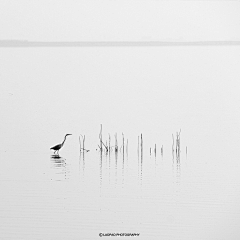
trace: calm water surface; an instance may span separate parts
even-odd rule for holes
[[[79,155],[66,152],[58,158],[52,156],[48,153],[40,152],[1,152],[1,203],[0,207],[1,217],[1,239],[97,239],[100,233],[117,232],[141,233],[139,239],[224,239],[228,238],[237,239],[239,235],[240,212],[239,203],[239,176],[240,164],[236,162],[225,168],[217,161],[211,164],[207,161],[197,162],[193,156],[187,156],[183,154],[179,160],[164,157],[159,154],[157,156],[145,154],[142,159],[137,158],[137,153],[115,155],[113,151],[109,156],[95,151]]]
[[[140,233],[139,239],[174,239],[191,240],[240,239],[240,156],[239,152],[240,136],[239,82],[240,76],[240,50],[239,46],[193,47],[81,48],[0,48],[0,117],[0,239],[71,239],[99,239],[99,233]],[[103,124],[103,138],[105,143],[111,135],[111,146],[114,142],[114,134],[117,133],[120,147],[122,132],[129,143],[128,151],[101,155],[98,151],[100,124]],[[181,149],[180,160],[172,155],[172,135],[181,130]],[[53,157],[49,148],[61,142],[66,133],[71,133],[60,153],[60,158]],[[85,147],[91,151],[83,155],[79,153],[79,134],[86,135]],[[143,134],[143,156],[138,154],[138,135]],[[153,155],[153,147],[157,143],[157,155]],[[160,150],[163,145],[163,156]]]

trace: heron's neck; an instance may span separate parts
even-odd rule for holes
[[[62,147],[66,139],[66,135],[62,143]]]

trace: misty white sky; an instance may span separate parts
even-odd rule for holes
[[[236,31],[240,26],[240,1],[176,1],[138,0],[118,0],[114,1],[110,0],[44,0],[40,1],[24,0],[0,0],[0,39],[23,39],[45,41],[114,41],[137,41],[141,40],[180,41],[209,41],[240,40],[240,31]]]
[[[235,143],[239,141],[240,132],[238,124],[240,120],[239,106],[235,103],[239,101],[239,46],[225,46],[211,47],[200,47],[123,48],[30,48],[0,48],[0,63],[0,100],[1,132],[0,147],[12,147],[13,138],[17,146],[23,139],[22,146],[29,148],[29,139],[37,138],[43,149],[48,149],[55,140],[48,137],[49,143],[45,143],[46,135],[60,138],[66,133],[92,134],[94,140],[100,124],[111,126],[106,132],[122,131],[132,133],[135,137],[141,131],[149,132],[149,136],[164,132],[172,142],[171,134],[177,130],[188,131],[188,139],[194,138],[193,145],[198,146],[195,142],[197,132],[202,135],[207,134],[214,143],[221,133],[224,147],[227,134],[231,133]],[[35,41],[134,41],[148,40],[171,41],[208,41],[240,40],[239,1],[145,1],[141,0],[117,1],[102,0],[74,1],[55,0],[29,1],[25,0],[11,1],[0,0],[0,39],[25,39]]]

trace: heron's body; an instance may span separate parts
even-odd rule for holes
[[[51,148],[49,148],[56,151],[61,149],[62,145],[63,144],[59,144]]]
[[[54,150],[54,155],[56,152],[59,153],[59,151],[63,146],[67,136],[69,135],[73,135],[71,134],[66,134],[62,143],[54,146],[50,148],[50,150]]]

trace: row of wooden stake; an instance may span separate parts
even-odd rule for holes
[[[99,136],[99,143],[98,147],[101,153],[105,151],[106,153],[110,153],[114,148],[114,150],[116,154],[119,150],[120,151],[124,154],[126,147],[126,152],[128,152],[128,138],[125,146],[125,140],[123,132],[122,134],[122,146],[119,148],[118,144],[117,133],[115,133],[115,145],[111,147],[111,137],[109,133],[109,138],[107,143],[107,140],[104,144],[102,137],[102,124],[101,124]],[[172,154],[176,153],[176,157],[180,157],[180,138],[181,128],[180,131],[176,133],[176,139],[175,141],[174,139],[174,135],[172,134],[173,143],[172,144]],[[85,149],[85,135],[79,135],[80,152],[87,152],[90,150]],[[141,134],[138,138],[138,153],[144,154],[143,153],[143,135]],[[157,153],[157,146],[155,143],[153,150],[155,157]],[[163,144],[161,147],[161,155],[163,155]],[[152,148],[150,148],[150,156],[152,153]],[[175,142],[176,140],[176,145],[175,147]],[[187,152],[187,147],[186,150]]]

